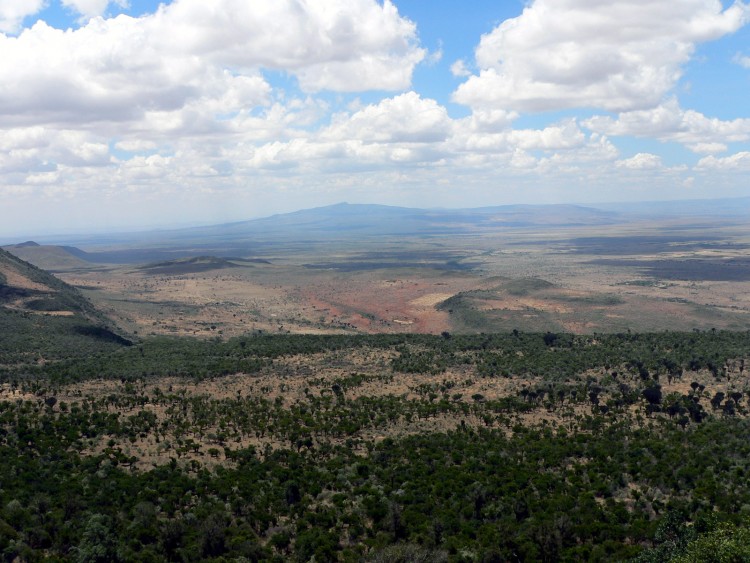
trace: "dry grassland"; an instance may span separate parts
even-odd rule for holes
[[[437,241],[406,240],[377,243],[354,242],[346,246],[317,247],[306,254],[280,247],[269,263],[234,262],[235,267],[204,272],[167,275],[132,267],[93,270],[73,270],[59,275],[67,282],[82,287],[87,296],[126,328],[144,334],[202,335],[208,337],[238,335],[253,331],[305,333],[380,332],[405,332],[438,333],[445,331],[563,330],[577,332],[713,328],[750,329],[750,274],[724,280],[712,274],[712,265],[750,258],[750,239],[740,227],[713,230],[708,242],[683,242],[688,234],[700,240],[700,234],[690,230],[662,233],[665,228],[678,229],[678,221],[667,225],[641,223],[604,230],[600,227],[578,227],[538,231],[515,229],[496,236],[469,236]],[[441,304],[457,294],[475,291],[495,291],[471,303],[484,317],[474,320],[451,315]],[[507,290],[503,284],[521,280],[542,280],[552,285],[520,292]],[[669,267],[685,268],[685,264],[699,269],[680,279]],[[637,243],[652,236],[657,243]],[[446,254],[456,258],[446,264]],[[404,268],[393,267],[402,260]]]

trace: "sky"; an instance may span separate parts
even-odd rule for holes
[[[0,0],[0,235],[80,233],[221,223],[343,202],[423,207],[474,207],[520,203],[576,203],[750,197],[750,3],[713,0],[429,0],[89,0]]]

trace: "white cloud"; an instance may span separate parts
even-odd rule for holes
[[[639,153],[628,159],[620,160],[615,163],[617,167],[630,169],[633,170],[653,170],[661,168],[663,166],[661,157],[650,153]]]
[[[28,125],[34,123],[74,122],[84,127],[103,122],[138,122],[149,112],[163,120],[161,113],[186,109],[202,114],[237,111],[269,103],[270,87],[261,74],[261,69],[277,69],[297,75],[303,89],[350,91],[376,89],[402,89],[409,85],[414,67],[426,54],[417,44],[415,24],[401,17],[389,0],[381,4],[373,0],[247,2],[243,0],[177,0],[170,4],[162,4],[157,12],[137,19],[123,15],[108,19],[95,18],[77,30],[61,31],[40,21],[17,37],[0,36],[0,124]],[[75,4],[81,9],[100,10],[101,5],[93,2]]]
[[[611,2],[592,0],[534,0],[519,17],[506,20],[491,32],[483,36],[476,50],[476,61],[481,73],[470,78],[454,92],[454,101],[474,107],[493,107],[523,111],[544,111],[575,107],[590,107],[621,111],[651,108],[659,103],[681,76],[681,66],[689,60],[697,43],[713,40],[736,30],[748,20],[748,7],[739,1],[725,10],[719,0],[673,0],[669,3],[650,0],[615,0]]]
[[[510,128],[512,124],[519,116],[516,112],[511,112],[500,109],[475,109],[469,117],[465,118],[460,122],[460,126],[468,132],[475,133],[497,133],[502,132]]]
[[[108,20],[94,19],[87,25],[75,31],[60,31],[40,21],[17,38],[0,37],[0,81],[9,86],[0,90],[0,123],[74,123],[81,128],[104,122],[130,122],[140,119],[147,110],[174,110],[182,107],[190,100],[209,95],[218,82],[227,82],[218,70],[194,58],[160,53],[155,38],[144,29],[144,22],[124,16]],[[258,100],[263,96],[264,81],[256,77],[259,83]]]
[[[730,142],[744,141],[750,139],[750,119],[743,118],[727,121],[707,117],[701,113],[693,110],[683,110],[674,98],[652,109],[625,112],[619,115],[616,119],[608,116],[596,116],[583,121],[583,125],[592,130],[609,135],[647,137],[654,138],[664,141],[676,141],[686,145],[696,152],[719,152],[722,146]]]
[[[45,0],[0,0],[0,32],[5,33],[14,33],[18,32],[24,19],[41,11],[45,5]]]
[[[180,185],[186,192],[204,189],[207,176],[214,187],[239,181],[263,168],[315,170],[398,162],[436,161],[425,149],[405,147],[403,143],[430,142],[451,127],[446,111],[434,102],[408,96],[382,103],[380,110],[393,113],[390,124],[372,108],[362,108],[356,123],[365,128],[371,119],[371,137],[362,142],[355,129],[337,131],[345,138],[327,141],[321,138],[321,122],[329,118],[328,102],[310,97],[298,98],[272,88],[261,73],[267,68],[297,75],[303,88],[354,90],[401,88],[410,84],[412,69],[426,54],[417,44],[415,24],[399,16],[392,3],[372,0],[286,1],[251,3],[241,0],[177,0],[144,17],[92,18],[78,29],[63,31],[40,21],[17,37],[0,35],[0,191],[13,194],[21,187],[42,186],[84,194],[156,186]],[[105,2],[69,2],[70,6],[88,17],[107,9]],[[389,133],[379,140],[376,128],[389,126]],[[332,132],[341,124],[333,123],[322,130]]]
[[[746,151],[742,151],[732,155],[722,158],[711,155],[703,158],[696,164],[696,169],[700,170],[719,171],[739,171],[746,172],[750,171],[750,152]]]
[[[443,51],[441,46],[439,49],[430,53],[424,58],[424,62],[429,66],[433,66],[440,62],[443,56]]]
[[[130,139],[117,142],[115,145],[115,149],[122,151],[136,153],[150,152],[155,150],[159,147],[155,142],[147,140],[137,139]]]
[[[417,45],[416,24],[400,16],[390,0],[385,0],[382,5],[374,0],[280,0],[273,2],[248,2],[244,0],[178,0],[167,6],[162,6],[154,18],[156,27],[170,31],[163,37],[169,41],[164,46],[168,51],[171,44],[181,52],[207,57],[222,65],[238,69],[261,67],[294,72],[304,90],[362,91],[372,89],[399,90],[409,86],[414,66],[425,57],[426,51]]]
[[[700,154],[714,154],[724,152],[728,149],[727,145],[723,143],[713,142],[700,142],[688,146],[689,149],[694,152]]]
[[[332,168],[349,168],[356,162],[366,167],[378,164],[389,166],[395,164],[440,163],[445,155],[445,145],[455,125],[448,115],[447,110],[432,99],[424,99],[413,91],[383,100],[377,104],[369,105],[350,115],[342,114],[335,115],[330,126],[322,130],[310,141],[310,145],[318,145],[324,151],[326,158],[331,159]]]
[[[25,179],[25,183],[31,185],[49,185],[58,183],[60,178],[60,173],[57,171],[53,171],[51,172],[43,172],[31,174]]]
[[[95,175],[101,170],[112,166],[112,159],[109,153],[109,147],[105,140],[92,134],[74,130],[56,130],[39,127],[4,130],[0,136],[0,184],[24,183],[24,178],[35,177],[48,178],[52,177],[49,173],[77,168],[88,169]],[[63,178],[63,174],[58,174],[58,178]]]
[[[434,142],[444,140],[450,131],[451,121],[445,108],[430,99],[424,99],[414,92],[409,92],[392,98],[388,98],[375,105],[368,106],[350,116],[339,116],[329,129],[323,132],[322,138],[335,140],[356,139],[366,142]]]
[[[110,0],[61,0],[62,4],[66,7],[75,11],[85,18],[89,18],[103,15],[111,2]],[[128,4],[127,0],[114,0],[114,3],[126,8]]]
[[[502,112],[498,115],[492,116],[476,112],[471,116],[460,121],[456,125],[451,142],[452,148],[464,152],[519,154],[517,151],[542,151],[552,154],[558,151],[564,152],[585,147],[588,141],[586,136],[572,119],[540,129],[511,129],[510,124],[515,115]]]
[[[123,163],[119,169],[118,173],[124,180],[129,181],[144,179],[153,179],[166,177],[172,170],[171,165],[174,157],[166,157],[158,155],[152,155],[147,157],[141,156],[137,156]]]
[[[289,171],[316,173],[367,171],[397,169],[401,166],[500,167],[508,170],[547,171],[610,160],[616,157],[616,150],[606,138],[595,133],[588,138],[572,119],[540,129],[511,130],[510,125],[515,115],[500,111],[477,114],[458,120],[452,120],[443,106],[412,91],[358,109],[352,113],[335,113],[329,126],[316,131],[300,132],[285,141],[274,140],[249,149],[251,156],[243,159],[241,150],[233,151],[232,160],[245,162],[237,169]]]
[[[467,67],[465,61],[461,59],[459,59],[452,64],[450,68],[452,74],[456,77],[466,77],[471,75],[471,71]]]
[[[744,55],[738,52],[733,59],[734,62],[747,69],[750,69],[750,56]]]
[[[36,148],[47,145],[48,134],[44,127],[38,126],[34,127],[9,129],[3,130],[0,136],[0,151],[8,153],[13,150],[20,150],[32,148]]]
[[[564,123],[547,127],[541,130],[515,130],[509,133],[509,140],[511,144],[525,150],[543,149],[544,150],[564,150],[583,146],[586,141],[586,137],[576,124],[575,120],[567,120]]]

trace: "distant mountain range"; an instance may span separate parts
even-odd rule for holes
[[[750,218],[750,196],[741,198],[735,198],[704,200],[686,200],[625,203],[598,204],[594,207],[602,210],[615,212],[624,217],[662,218],[689,217],[722,217],[738,219],[745,218]]]
[[[604,225],[616,220],[617,213],[573,205],[519,205],[470,209],[423,209],[364,204],[341,203],[253,220],[162,233],[167,239],[188,237],[197,241],[226,240],[251,240],[257,242],[285,240],[290,241],[322,241],[391,236],[434,236],[480,234],[501,229],[582,225]]]
[[[511,205],[465,209],[422,209],[369,204],[352,204],[344,203],[245,221],[200,227],[113,235],[76,240],[67,239],[62,246],[44,245],[30,242],[4,247],[15,254],[43,268],[52,270],[82,267],[105,263],[115,264],[157,262],[207,255],[230,256],[248,256],[279,243],[308,243],[367,239],[378,237],[426,237],[480,235],[511,229],[528,228],[540,229],[582,226],[603,226],[626,223],[637,219],[666,220],[679,219],[710,223],[720,220],[726,223],[747,223],[750,219],[750,198],[606,204],[591,206],[562,204],[550,205]],[[85,251],[70,244],[85,246]]]

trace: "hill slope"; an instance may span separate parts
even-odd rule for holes
[[[51,245],[41,245],[29,240],[29,242],[2,247],[5,250],[17,257],[39,268],[46,270],[57,271],[91,267],[91,264],[82,257],[85,253],[72,247],[66,247]],[[76,255],[73,251],[77,251],[82,255]]]
[[[220,269],[235,268],[240,266],[226,259],[212,256],[200,256],[148,264],[137,268],[140,270],[150,274],[180,275],[210,271]]]
[[[4,250],[0,249],[0,366],[8,366],[73,357],[94,353],[100,350],[132,344],[118,334],[109,319],[100,312],[77,290],[63,281]]]

